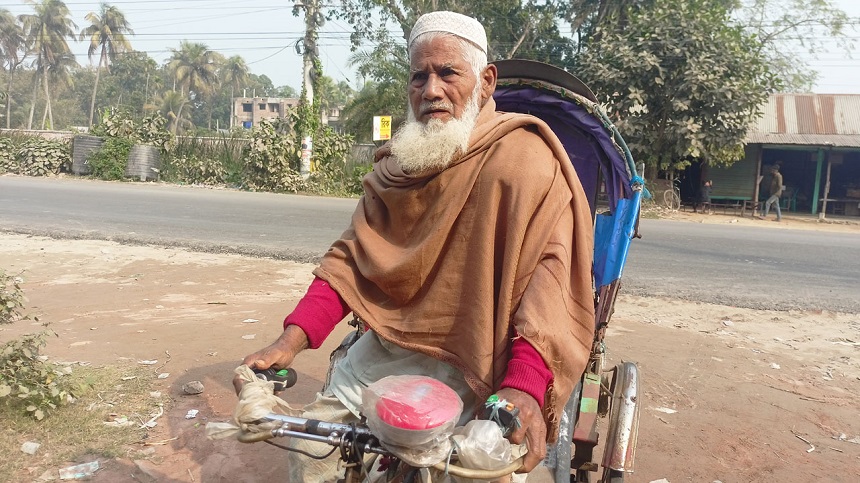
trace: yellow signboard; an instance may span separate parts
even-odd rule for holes
[[[373,121],[373,141],[388,140],[391,138],[391,116],[374,116]]]

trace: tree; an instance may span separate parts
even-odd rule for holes
[[[354,135],[357,141],[366,142],[371,140],[373,117],[381,115],[392,115],[392,126],[397,126],[405,120],[406,116],[405,96],[409,70],[409,64],[405,48],[397,48],[392,39],[379,44],[372,52],[356,52],[350,59],[350,65],[357,67],[360,76],[368,80],[353,100],[342,111],[345,131]]]
[[[211,108],[204,110],[206,102],[215,89],[217,82],[217,66],[216,61],[218,56],[208,48],[205,44],[186,41],[182,41],[178,50],[172,49],[173,54],[168,63],[168,69],[173,74],[175,82],[183,94],[187,94],[191,104],[189,108],[193,117],[202,124],[206,119],[204,114],[209,113],[211,125]],[[193,115],[198,112],[200,116]]]
[[[70,51],[67,39],[74,39],[75,23],[69,18],[70,12],[67,6],[60,0],[43,0],[37,3],[32,0],[27,1],[34,6],[34,14],[19,15],[19,20],[22,24],[25,37],[36,57],[35,62],[36,69],[39,74],[34,82],[33,97],[28,124],[28,129],[32,129],[32,122],[38,91],[38,81],[40,76],[43,84],[49,123],[53,127],[53,114],[51,108],[51,102],[49,78],[49,67],[57,62],[58,58]]]
[[[54,57],[51,63],[47,65],[47,70],[48,78],[53,89],[62,88],[71,88],[74,84],[72,71],[79,67],[74,55],[69,51]],[[52,107],[51,103],[46,102],[41,125],[43,129],[46,127],[46,120]],[[51,119],[50,129],[56,128],[52,117]]]
[[[296,89],[291,86],[287,85],[276,87],[275,92],[275,96],[282,98],[298,98],[299,93]]]
[[[319,96],[320,108],[325,111],[344,107],[354,96],[355,92],[346,81],[342,81],[336,82],[330,77],[323,75],[317,80],[317,87],[319,91]]]
[[[190,99],[182,92],[171,90],[163,93],[155,97],[151,104],[147,105],[147,110],[154,110],[158,112],[167,119],[167,128],[169,132],[175,135],[180,132],[193,127],[193,123],[190,119],[190,108],[189,110]]]
[[[628,9],[623,24],[611,23],[598,29],[594,38],[577,58],[578,73],[605,104],[636,158],[651,168],[673,171],[685,166],[694,158],[713,165],[728,165],[742,157],[743,141],[750,123],[758,114],[768,95],[779,86],[760,51],[758,40],[739,27],[730,26],[730,2],[718,0],[663,0],[653,7]]]
[[[131,46],[126,36],[133,33],[124,15],[117,7],[102,2],[99,13],[91,12],[87,14],[85,18],[91,24],[80,33],[80,40],[89,39],[88,55],[91,62],[93,55],[96,51],[100,52],[90,107],[89,118],[89,126],[92,127],[95,104],[102,67],[109,72],[111,63],[115,61],[118,55],[131,51]]]
[[[4,92],[5,106],[6,128],[10,128],[11,124],[12,94],[13,78],[16,70],[24,61],[26,57],[26,47],[23,29],[21,25],[9,11],[4,9],[0,9],[0,57],[8,73],[6,88]]]
[[[168,62],[168,67],[174,76],[176,82],[183,92],[187,93],[193,97],[202,97],[211,91],[217,79],[216,70],[216,65],[214,61],[214,54],[205,44],[186,41],[182,41],[178,50],[172,49],[173,54]]]
[[[109,75],[105,79],[103,91],[104,97],[113,100],[111,104],[117,107],[122,107],[125,111],[134,113],[138,117],[145,116],[145,106],[151,101],[153,94],[164,90],[167,73],[158,65],[156,61],[144,52],[132,51],[121,55],[112,63]]]
[[[247,87],[249,92],[243,92],[243,96],[249,94],[252,96],[270,97],[274,95],[276,91],[272,81],[269,77],[264,74],[261,75],[250,73]]]
[[[235,96],[235,91],[239,89],[242,85],[248,82],[249,78],[249,73],[247,65],[241,56],[236,55],[226,59],[219,69],[219,77],[223,86],[230,86],[230,118],[228,126],[232,128],[235,120],[235,104],[233,100]]]
[[[818,53],[827,49],[826,41],[835,40],[839,48],[849,52],[854,48],[850,38],[846,36],[845,28],[849,21],[845,12],[834,6],[832,0],[743,0],[741,8],[736,12],[737,23],[749,32],[755,34],[760,41],[759,51],[765,56],[784,83],[785,91],[809,92],[818,74],[798,55],[799,51],[805,51],[813,57]]]
[[[576,36],[577,51],[579,51],[592,40],[596,37],[599,27],[603,27],[610,22],[620,25],[625,25],[627,12],[632,8],[651,8],[654,4],[654,0],[572,0],[560,9],[561,16],[570,24],[572,34]]]
[[[366,39],[376,42],[388,42],[391,36],[386,24],[393,23],[403,32],[403,39],[408,40],[413,25],[420,15],[437,10],[450,10],[475,17],[485,26],[488,38],[488,56],[490,60],[505,59],[514,57],[563,63],[572,53],[573,44],[561,35],[557,27],[559,17],[564,12],[562,8],[567,2],[548,0],[494,0],[479,2],[463,2],[455,0],[438,0],[431,2],[419,0],[398,1],[382,0],[342,0],[342,7],[331,12],[331,16],[348,21],[353,28],[351,41],[355,49]],[[376,22],[377,16],[382,22]]]

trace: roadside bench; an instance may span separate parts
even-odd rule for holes
[[[758,206],[750,197],[712,196],[710,206],[715,212],[719,209],[723,209],[723,214],[727,214],[731,211],[733,215],[745,216],[748,210],[752,216]]]
[[[860,198],[826,198],[827,206],[826,204],[827,213],[837,215],[860,216]],[[823,208],[824,198],[820,198],[819,201],[819,206]]]

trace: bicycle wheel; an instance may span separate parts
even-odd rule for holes
[[[664,205],[666,208],[672,211],[676,211],[680,209],[681,200],[679,195],[677,191],[673,190],[666,190],[663,197]]]

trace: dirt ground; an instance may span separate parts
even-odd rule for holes
[[[132,365],[145,360],[158,360],[152,367],[155,387],[170,404],[147,440],[164,444],[130,449],[129,457],[101,462],[94,481],[239,482],[284,481],[285,453],[268,445],[206,440],[203,427],[207,421],[228,421],[236,401],[230,383],[232,372],[243,356],[271,342],[281,330],[281,321],[300,298],[311,279],[311,265],[155,247],[125,246],[103,241],[67,241],[0,233],[0,265],[10,273],[22,272],[30,312],[51,323],[58,335],[45,352],[58,361]],[[621,295],[607,341],[612,359],[638,361],[642,375],[641,420],[635,472],[626,481],[649,482],[665,478],[668,482],[758,482],[858,481],[860,466],[860,314],[766,311]],[[298,403],[309,401],[324,379],[330,351],[349,327],[343,326],[319,350],[302,353],[295,364],[301,380],[286,399]],[[788,220],[780,228],[860,230],[860,226]],[[677,214],[675,218],[708,223],[732,223],[732,216]],[[25,322],[1,329],[0,341],[34,329]],[[182,395],[183,383],[199,379],[206,388],[199,396]],[[23,481],[35,481],[49,469],[40,465],[38,453]],[[184,418],[189,409],[200,410],[197,419]],[[746,218],[733,223],[776,223]],[[166,379],[156,379],[157,373],[170,373]]]

